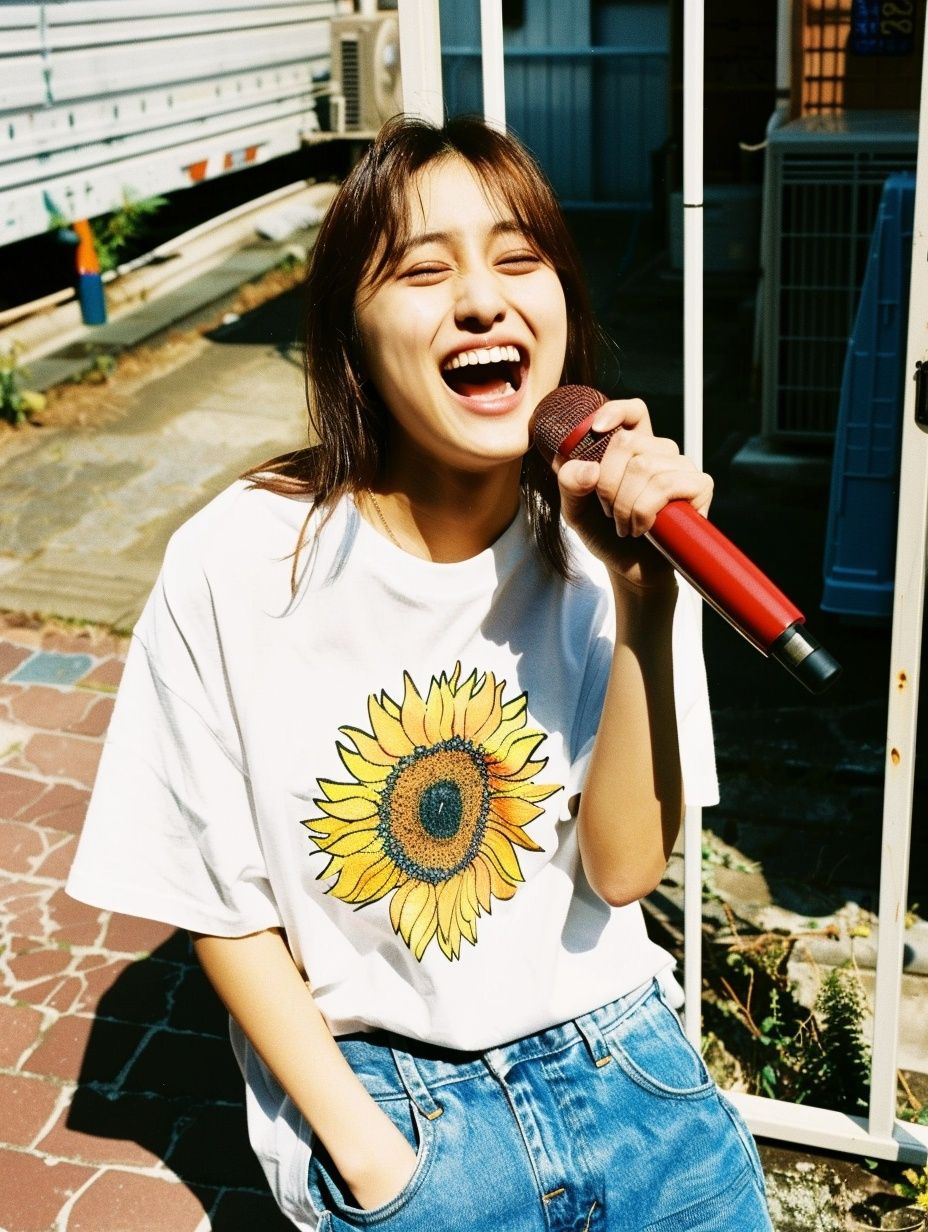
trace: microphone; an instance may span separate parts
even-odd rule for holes
[[[687,501],[670,501],[659,513],[646,537],[725,619],[764,655],[774,659],[814,694],[822,692],[836,680],[842,668],[826,649],[806,630],[804,615],[738,548]],[[608,400],[601,392],[585,386],[568,385],[557,388],[540,402],[529,423],[534,444],[550,464],[554,458],[601,461],[612,432],[596,433],[590,427],[599,408]]]

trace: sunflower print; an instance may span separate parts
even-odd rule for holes
[[[304,821],[316,846],[330,857],[318,879],[336,878],[326,892],[360,908],[390,896],[391,925],[420,962],[433,939],[449,960],[459,958],[462,939],[476,945],[476,921],[483,912],[490,913],[492,899],[509,900],[524,879],[516,850],[543,851],[524,831],[544,811],[538,805],[561,787],[532,781],[548,760],[531,760],[546,734],[527,727],[527,695],[503,701],[506,681],[498,682],[490,671],[478,678],[475,670],[462,682],[460,662],[451,673],[432,679],[424,698],[409,675],[404,672],[404,696],[399,704],[384,692],[369,697],[370,732],[347,726],[339,729],[355,748],[336,743],[341,760],[352,782],[318,781],[323,797],[313,801],[324,815]]]

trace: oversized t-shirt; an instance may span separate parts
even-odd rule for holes
[[[407,554],[373,530],[346,498],[320,526],[314,520],[291,587],[293,555],[307,504],[239,482],[175,532],[156,586],[136,627],[68,890],[81,901],[207,934],[237,936],[280,925],[334,1035],[378,1028],[458,1049],[481,1050],[564,1021],[635,988],[670,964],[669,955],[648,940],[639,904],[612,909],[591,890],[583,873],[569,801],[580,792],[597,727],[611,660],[614,614],[604,570],[571,536],[576,581],[563,582],[546,571],[522,513],[487,551],[460,563],[435,563]],[[695,619],[697,597],[681,583],[673,635],[675,693],[686,799],[691,803],[714,804],[717,792],[704,668]],[[299,1226],[313,1227],[286,1194],[298,1181],[306,1128],[240,1035],[232,1034],[248,1082],[251,1136],[281,1203]],[[623,808],[622,782],[615,782],[615,814]]]

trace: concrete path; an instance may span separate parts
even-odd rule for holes
[[[285,295],[213,334],[213,344],[190,362],[143,388],[125,418],[95,431],[56,433],[0,466],[0,609],[45,614],[94,622],[130,631],[160,566],[166,542],[176,526],[248,466],[305,442],[305,417],[302,373],[293,347],[291,298]]]

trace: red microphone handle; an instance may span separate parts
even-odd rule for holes
[[[684,500],[673,500],[659,512],[647,538],[724,618],[761,652],[777,661],[813,692],[820,692],[836,680],[842,669],[830,654],[806,629],[802,612],[728,538]],[[598,411],[607,399],[601,392],[585,386],[561,386],[543,399],[535,411],[530,426],[534,443],[549,463],[557,454],[564,460],[577,458],[601,461],[612,432],[597,433],[592,426]]]
[[[806,621],[804,615],[763,572],[719,530],[686,501],[679,500],[671,502],[660,511],[647,537],[695,587],[713,607],[729,620],[753,644],[766,655],[776,642],[792,625]]]

